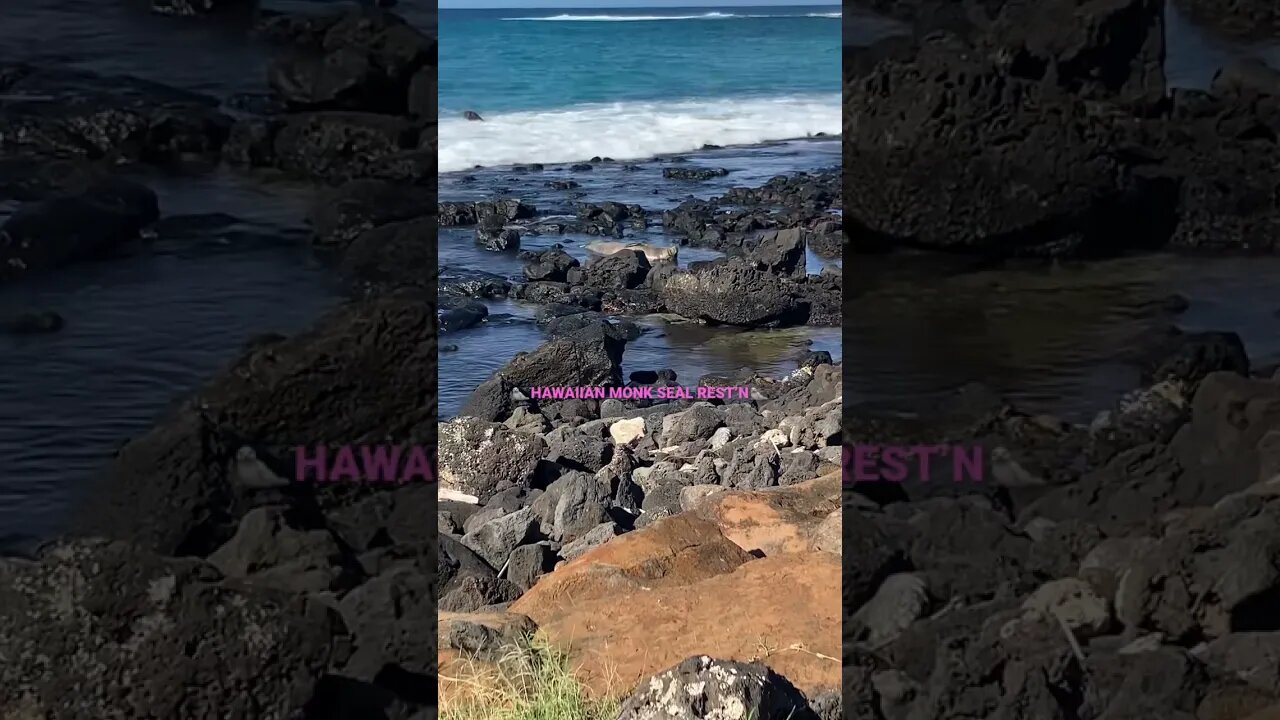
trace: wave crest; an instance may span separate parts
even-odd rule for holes
[[[579,161],[595,156],[626,160],[646,159],[661,154],[694,151],[705,145],[743,145],[804,137],[821,133],[838,136],[842,127],[840,94],[763,98],[618,103],[580,106],[550,111],[531,111],[486,115],[483,123],[457,118],[442,119],[438,124],[439,142],[438,159],[440,172],[462,171],[477,165],[498,166],[531,163],[562,163]]]

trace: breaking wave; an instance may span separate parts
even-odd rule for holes
[[[596,156],[625,160],[647,159],[656,155],[693,151],[705,145],[746,145],[811,136],[820,133],[837,136],[842,130],[840,94],[660,102],[631,102],[578,106],[555,110],[526,111],[486,116],[482,123],[456,117],[439,121],[439,172],[456,172],[477,166],[500,166],[527,163],[560,163],[580,161]]]

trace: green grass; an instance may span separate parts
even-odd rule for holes
[[[496,664],[465,660],[457,665],[453,677],[441,675],[442,685],[453,685],[440,709],[440,720],[615,720],[621,700],[592,698],[587,690],[573,674],[568,655],[554,647],[540,633],[512,648]]]

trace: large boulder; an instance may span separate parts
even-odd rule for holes
[[[256,585],[300,593],[343,589],[339,583],[343,577],[344,553],[337,538],[326,529],[297,528],[279,507],[256,508],[245,515],[235,535],[224,545],[209,556],[208,561],[229,577],[246,580]]]
[[[511,228],[505,228],[500,225],[482,225],[475,230],[475,240],[477,244],[487,250],[498,252],[519,250],[521,235],[518,230]]]
[[[530,486],[537,464],[546,455],[547,445],[540,436],[514,431],[500,424],[488,422],[474,417],[460,417],[439,425],[439,479],[442,489],[474,497],[481,504],[485,503],[494,495],[508,488]]]
[[[785,487],[739,492],[717,492],[698,496],[693,493],[687,502],[682,499],[682,508],[714,523],[728,539],[746,550],[770,556],[785,553],[801,553],[815,549],[839,554],[842,548],[838,521],[832,534],[831,517],[839,520],[841,484],[839,473],[832,473],[821,478]]]
[[[1086,253],[1107,253],[1163,245],[1172,229],[1178,184],[1171,179],[1141,175],[1122,164],[1114,148],[1112,120],[1090,103],[1018,65],[1000,66],[988,61],[985,49],[953,34],[939,33],[923,39],[914,55],[891,54],[849,84],[844,98],[849,125],[845,137],[845,224],[855,243],[873,245],[913,245],[936,249],[1007,255],[1059,256]],[[1042,74],[1042,63],[1029,58],[1028,65]]]
[[[994,22],[986,42],[996,47],[1012,76],[1046,82],[1085,98],[1111,101],[1145,111],[1163,101],[1166,95],[1165,58],[1165,5],[1163,0],[1048,0],[1034,3],[1007,2]]]
[[[206,407],[221,410],[225,418],[250,437],[278,446],[313,445],[319,441],[341,444],[361,444],[434,438],[435,416],[436,322],[431,306],[414,295],[397,295],[347,304],[321,318],[312,329],[247,355],[198,394]]]
[[[362,283],[388,288],[406,287],[435,288],[438,275],[438,226],[433,216],[393,223],[368,230],[356,238],[343,254],[341,267],[344,274]]]
[[[1275,195],[1271,176],[1280,158],[1280,146],[1276,142],[1251,140],[1250,134],[1276,135],[1280,130],[1280,117],[1273,128],[1262,126],[1252,114],[1240,118],[1232,111],[1225,111],[1198,122],[1204,142],[1187,143],[1182,137],[1186,129],[1175,125],[1166,130],[1171,142],[1162,150],[1170,157],[1166,162],[1169,174],[1179,180],[1178,218],[1169,243],[1175,249],[1200,252],[1244,251],[1252,253],[1280,251],[1280,198]],[[1218,135],[1217,128],[1239,122],[1242,138]]]
[[[807,307],[798,307],[791,293],[791,287],[776,275],[757,270],[738,260],[693,272],[677,273],[667,278],[660,291],[660,298],[669,311],[688,318],[704,320],[719,324],[758,327],[804,323]]]
[[[643,252],[636,250],[623,250],[616,253],[593,260],[583,270],[583,282],[589,286],[613,289],[633,289],[641,286],[650,270],[650,263]]]
[[[816,717],[802,694],[789,682],[763,665],[719,660],[703,655],[688,658],[677,665],[656,675],[647,682],[641,683],[638,691],[625,700],[618,715],[618,720],[699,720],[709,717],[740,718],[790,718],[794,720],[810,720]]]
[[[344,665],[344,673],[361,680],[373,681],[390,666],[407,676],[418,676],[422,682],[435,682],[437,648],[433,642],[438,598],[428,568],[401,566],[386,571],[345,595],[339,605],[341,615],[354,636],[353,654]]]
[[[1177,527],[1146,555],[1119,569],[1121,577],[1115,594],[1117,617],[1131,630],[1157,631],[1174,641],[1191,638],[1221,638],[1233,632],[1274,630],[1274,602],[1280,595],[1280,505],[1257,496],[1240,496],[1208,513],[1198,513],[1183,527]]]
[[[770,231],[761,236],[756,247],[749,256],[756,269],[798,279],[806,276],[806,247],[804,230],[797,228],[778,231]]]
[[[496,569],[488,564],[479,555],[462,543],[460,538],[441,533],[439,537],[439,550],[437,558],[437,571],[435,579],[437,597],[441,597],[457,589],[465,577],[496,578]]]
[[[839,686],[840,664],[829,659],[838,656],[840,639],[840,558],[827,552],[785,553],[759,559],[726,538],[713,523],[687,513],[668,517],[591,549],[544,577],[512,605],[510,611],[530,616],[553,642],[570,647],[580,679],[600,691],[614,683],[632,687],[691,656],[704,654],[741,662],[759,658],[761,641],[773,647],[805,647],[809,652],[779,652],[760,660],[807,693]]]
[[[475,552],[493,567],[501,567],[505,565],[513,550],[532,539],[535,522],[531,508],[523,508],[517,511],[489,520],[463,536],[462,543]]]
[[[1144,379],[1154,383],[1172,381],[1193,389],[1208,375],[1218,372],[1229,372],[1244,376],[1249,375],[1250,363],[1243,341],[1235,332],[1207,332],[1179,333],[1170,336],[1156,347],[1143,360]]]
[[[572,269],[580,266],[579,261],[568,254],[561,247],[557,246],[551,249],[531,255],[527,260],[522,272],[528,280],[561,282],[565,281],[568,272]]]
[[[133,540],[164,553],[205,555],[230,538],[242,514],[268,492],[243,475],[255,462],[242,452],[247,448],[259,450],[260,457],[282,461],[275,468],[285,478],[294,476],[293,460],[298,447],[408,443],[432,446],[435,441],[436,318],[429,305],[412,297],[391,296],[348,304],[322,318],[312,330],[253,349],[146,434],[130,442],[121,450],[100,486],[91,491],[72,525],[73,532]],[[294,491],[306,495],[319,491],[321,486],[297,483]]]
[[[564,386],[620,385],[622,380],[621,361],[626,342],[620,330],[602,321],[556,337],[531,352],[519,354],[496,372],[513,386],[520,388]]]

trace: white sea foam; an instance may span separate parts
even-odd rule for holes
[[[831,18],[842,18],[841,12],[823,13],[807,13],[802,15],[738,14],[732,13],[709,12],[695,15],[582,15],[565,14],[541,17],[523,17],[501,18],[505,21],[589,22],[629,22],[652,21],[694,20],[713,20],[755,18],[796,17]]]
[[[804,137],[821,133],[838,135],[842,127],[840,94],[751,99],[620,103],[578,106],[555,111],[531,111],[488,115],[482,123],[455,117],[439,121],[439,172],[466,170],[476,165],[496,166],[526,163],[560,163],[580,161],[596,156],[625,160],[646,159],[660,154],[693,151],[707,144],[741,145]]]

